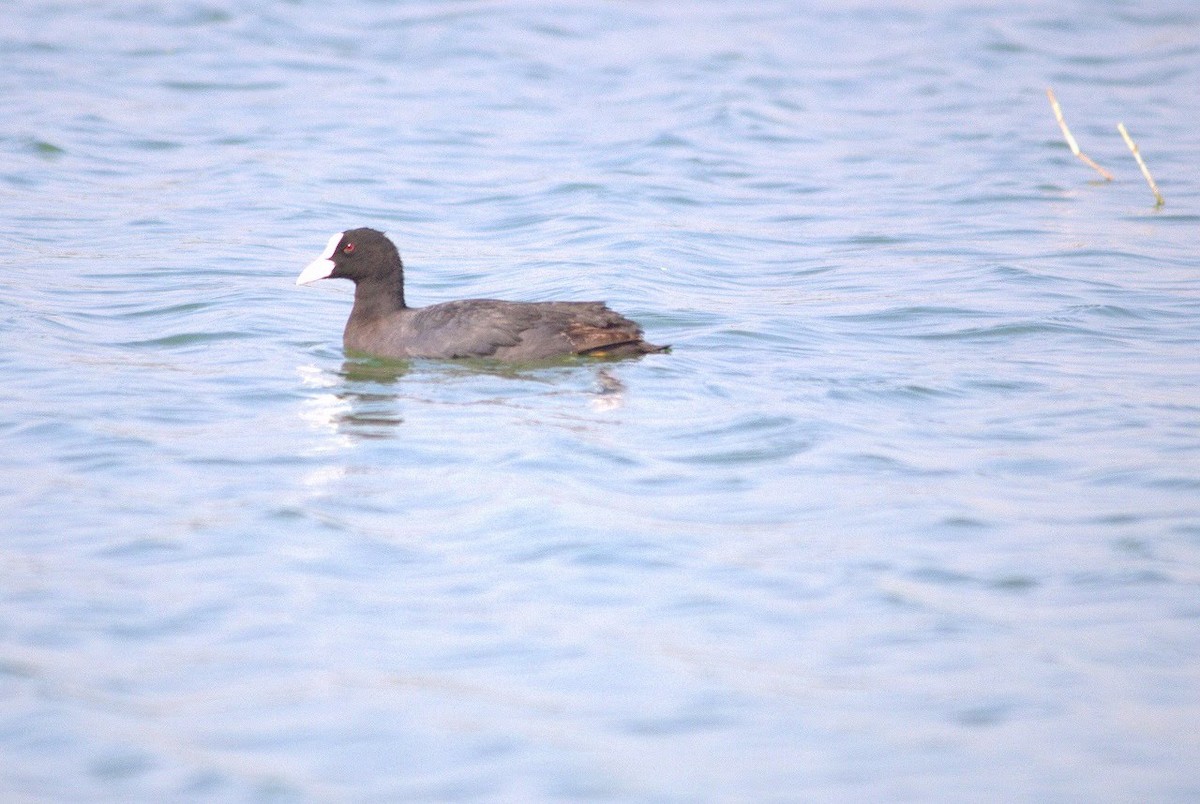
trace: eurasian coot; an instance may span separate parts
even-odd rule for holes
[[[355,283],[355,301],[342,338],[346,351],[387,358],[491,358],[506,361],[532,361],[572,355],[629,356],[664,351],[669,348],[644,342],[640,326],[608,308],[603,302],[516,302],[486,299],[454,301],[415,309],[405,305],[402,262],[394,244],[379,230],[359,228],[332,235],[324,252],[304,269],[295,282],[300,285],[327,278],[348,278]]]

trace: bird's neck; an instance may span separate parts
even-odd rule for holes
[[[356,282],[355,291],[355,299],[350,318],[365,321],[386,317],[399,310],[406,309],[404,294],[402,269],[398,269],[394,274],[381,278],[362,279]]]

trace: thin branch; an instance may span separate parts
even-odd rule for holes
[[[1140,169],[1156,199],[1156,207],[1160,207],[1164,205],[1165,201],[1146,165],[1135,142],[1131,138],[1123,123],[1118,123],[1117,127],[1125,142],[1132,153]]]
[[[1057,121],[1062,131],[1068,145],[1073,154],[1090,167],[1097,171],[1106,181],[1110,181],[1114,178],[1111,173],[1096,163],[1089,157],[1081,151],[1066,123],[1060,106],[1052,89],[1048,87],[1047,94]]]

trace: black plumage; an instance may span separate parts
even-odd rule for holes
[[[572,355],[629,356],[664,351],[668,348],[645,342],[640,326],[599,302],[521,302],[481,299],[454,301],[415,309],[405,305],[402,262],[395,245],[380,231],[362,227],[332,236],[324,253],[306,268],[297,280],[298,285],[325,278],[346,278],[355,282],[355,302],[342,337],[346,351],[388,358],[491,358],[504,361],[536,361]]]

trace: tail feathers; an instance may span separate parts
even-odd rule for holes
[[[671,345],[657,345],[638,339],[600,346],[579,351],[577,354],[598,357],[623,357],[657,353],[670,352]]]

